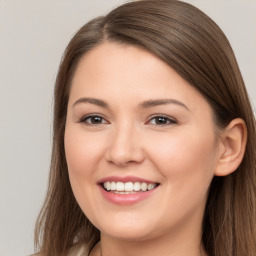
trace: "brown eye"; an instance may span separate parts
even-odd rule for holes
[[[82,118],[81,122],[91,125],[96,125],[109,123],[102,117],[97,115],[88,115],[90,116],[86,116]]]
[[[149,124],[164,126],[163,125],[175,124],[176,122],[176,121],[168,117],[164,116],[156,116],[152,118],[151,118],[149,122]]]

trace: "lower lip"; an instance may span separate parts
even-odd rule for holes
[[[122,205],[129,205],[137,203],[149,197],[154,193],[155,193],[158,187],[155,188],[149,191],[143,192],[136,192],[132,194],[119,194],[111,192],[109,192],[103,189],[103,188],[100,184],[99,186],[100,190],[104,198],[111,202],[112,203]]]

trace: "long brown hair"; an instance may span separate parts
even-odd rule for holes
[[[73,195],[69,180],[64,148],[64,135],[69,92],[73,75],[80,60],[87,52],[105,41],[109,41],[141,47],[156,55],[170,66],[195,88],[199,91],[212,107],[217,125],[221,128],[225,127],[232,119],[239,117],[245,120],[248,132],[248,141],[243,161],[236,171],[226,177],[214,177],[210,187],[202,228],[202,243],[209,256],[256,256],[256,136],[255,119],[241,74],[233,52],[227,39],[221,30],[211,19],[198,9],[189,4],[174,0],[143,0],[125,4],[115,9],[105,16],[94,19],[82,27],[74,36],[67,47],[62,60],[56,80],[55,93],[53,139],[53,144],[51,166],[47,196],[37,222],[35,233],[35,244],[42,254],[47,256],[66,255],[67,249],[77,242],[86,243],[90,249],[100,240],[100,233],[90,222],[79,207]]]

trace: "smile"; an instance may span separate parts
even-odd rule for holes
[[[117,181],[119,182],[111,181],[107,181],[101,184],[106,191],[120,194],[130,194],[138,192],[144,192],[152,190],[159,185],[158,183],[154,183],[138,182],[123,182]]]
[[[97,184],[103,197],[108,201],[117,205],[121,205],[125,206],[133,204],[138,203],[143,200],[156,194],[160,187],[160,183],[155,182],[151,180],[146,180],[143,178],[132,176],[127,176],[123,177],[117,176],[112,176],[110,177],[106,177],[98,181]]]

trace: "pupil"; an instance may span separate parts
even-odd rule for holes
[[[92,122],[93,124],[97,124],[101,123],[101,117],[96,117],[98,116],[92,118]]]
[[[157,119],[157,123],[160,124],[166,124],[166,118],[160,117],[158,118]]]

